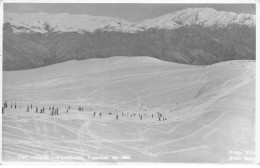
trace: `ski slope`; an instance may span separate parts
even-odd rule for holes
[[[72,161],[77,162],[156,162],[185,163],[196,162],[225,163],[253,163],[253,157],[250,153],[254,152],[255,104],[255,61],[229,61],[206,66],[199,66],[185,65],[161,61],[150,57],[112,57],[104,59],[93,59],[81,61],[71,61],[35,69],[19,71],[4,71],[3,76],[3,100],[13,104],[17,103],[17,109],[11,108],[4,109],[3,120],[3,151],[2,156],[4,161],[32,161],[43,162],[47,161],[62,162]],[[34,109],[26,113],[26,106],[30,105],[47,108],[45,114],[35,113]],[[50,116],[49,106],[59,107],[60,115]],[[161,113],[166,120],[159,121],[157,114]],[[102,113],[102,116],[93,116],[93,112]],[[66,108],[71,105],[71,110],[67,113]],[[84,107],[83,111],[78,110],[79,106]],[[235,152],[241,152],[239,157]]]

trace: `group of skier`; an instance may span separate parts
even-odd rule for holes
[[[162,114],[163,113],[157,112],[157,115],[153,114],[154,113],[151,114],[147,113],[146,109],[142,107],[140,108],[138,112],[120,112],[120,110],[114,109],[114,112],[109,112],[108,115],[113,116],[114,116],[114,119],[118,120],[121,118],[131,118],[136,119],[143,120],[146,118],[153,118],[158,120],[159,121],[163,121],[167,120],[165,116],[164,118]],[[53,116],[56,115],[60,115],[61,107],[49,106],[48,107],[48,108],[31,104],[27,105],[26,106],[26,112],[33,112],[43,114],[47,112],[48,113],[49,111],[49,115]],[[17,109],[18,107],[17,103],[10,102],[9,105],[7,101],[3,102],[2,113],[4,113],[4,109],[10,108],[11,109]],[[93,109],[91,106],[90,111],[92,111],[92,115],[93,117],[97,117],[101,119],[103,114],[100,112],[93,111]],[[81,106],[77,106],[79,107],[74,108],[74,110],[78,110],[79,112],[83,112],[83,107]],[[65,106],[65,112],[68,113],[70,112],[71,108],[71,107],[69,104],[66,108]],[[19,108],[21,109],[22,107],[22,103]],[[121,113],[121,117],[120,115]]]

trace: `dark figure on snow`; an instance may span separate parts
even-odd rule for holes
[[[4,102],[4,104],[3,108],[6,108],[6,102]]]
[[[118,121],[118,115],[117,113],[116,118]]]
[[[93,115],[95,117],[96,112],[94,112]]]
[[[102,114],[103,113],[99,113],[100,119],[102,115]]]
[[[31,105],[31,110],[32,108],[32,103]]]
[[[43,106],[43,114],[45,109]]]
[[[38,107],[36,105],[36,113],[38,113]]]

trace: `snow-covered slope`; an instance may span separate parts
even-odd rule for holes
[[[254,155],[241,154],[241,160],[235,160],[236,155],[231,155],[229,151],[249,151],[253,153],[255,148],[255,61],[228,61],[204,67],[200,66],[184,65],[162,61],[147,57],[109,57],[111,58],[93,59],[78,61],[70,61],[41,68],[19,71],[3,72],[3,101],[8,101],[8,107],[3,115],[3,141],[2,139],[3,149],[2,157],[4,161],[74,161],[74,157],[82,157],[82,162],[145,162],[153,163],[157,162],[184,163],[198,162],[215,163],[253,163]],[[111,157],[129,155],[129,160],[94,160],[88,159],[95,156],[106,156]],[[50,116],[49,106],[59,107],[59,115]],[[40,108],[45,107],[45,114],[35,112],[35,106]],[[159,111],[167,120],[159,121],[157,117]],[[52,156],[74,156],[64,160]],[[92,112],[102,113],[102,117],[94,117]],[[11,103],[16,103],[20,108],[10,108]],[[26,109],[28,104],[34,107],[27,113]],[[84,112],[78,111],[79,106],[84,107]],[[69,104],[72,109],[68,112],[65,111]],[[42,160],[36,157],[49,156]],[[27,160],[20,157],[29,155]],[[118,113],[119,118],[115,119]],[[143,118],[139,119],[140,114]]]
[[[18,33],[27,32],[35,32],[44,33],[49,31],[60,32],[78,32],[83,33],[84,31],[91,32],[95,31],[100,29],[106,31],[113,31],[128,32],[133,33],[138,31],[142,31],[146,29],[152,28],[167,29],[174,29],[183,26],[191,25],[196,24],[208,27],[225,27],[231,24],[236,24],[250,26],[255,26],[255,16],[248,14],[238,14],[231,12],[217,11],[213,9],[209,8],[190,8],[171,13],[154,19],[149,19],[137,24],[131,23],[119,18],[113,18],[101,16],[93,16],[82,14],[71,14],[65,13],[55,14],[39,13],[21,14],[5,12],[4,15],[4,22],[8,22],[13,26],[14,32]]]

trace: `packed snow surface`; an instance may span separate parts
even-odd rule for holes
[[[4,110],[2,125],[3,125],[3,148],[2,157],[4,161],[35,161],[114,162],[211,162],[248,162],[252,163],[254,149],[255,91],[255,61],[229,61],[206,66],[200,66],[184,65],[166,62],[147,57],[112,57],[104,59],[93,59],[81,61],[72,61],[35,69],[19,71],[4,71],[3,76],[3,100],[9,105]],[[243,156],[248,159],[234,160],[233,151],[241,151]],[[59,109],[59,115],[51,115],[53,107]],[[45,113],[36,112],[36,107],[40,109],[45,108]],[[81,112],[78,107],[84,108]]]

